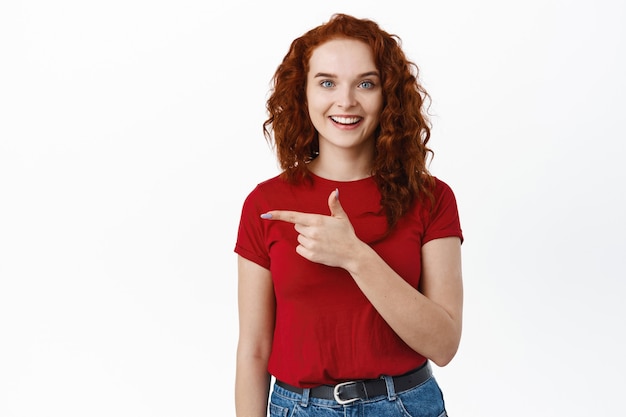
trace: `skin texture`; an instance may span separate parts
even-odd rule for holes
[[[270,271],[254,263],[239,256],[238,261],[238,288],[239,324],[239,339],[237,351],[237,362],[235,392],[236,416],[241,417],[266,417],[267,403],[269,394],[270,376],[267,370],[267,365],[271,348],[275,316],[273,285]]]
[[[297,253],[310,261],[346,269],[350,274],[366,297],[396,333],[413,349],[442,367],[456,355],[461,336],[463,295],[461,267],[461,243],[458,237],[431,240],[422,246],[422,274],[419,291],[411,286],[392,270],[376,252],[358,238],[340,202],[340,190],[335,190],[327,197],[331,215],[322,215],[289,211],[271,211],[260,216],[267,221],[282,221],[292,223],[298,234]],[[319,156],[309,164],[309,169],[318,176],[339,181],[355,180],[370,176],[376,130],[382,105],[380,82],[369,46],[359,41],[347,39],[336,39],[318,46],[311,57],[307,83],[307,102],[311,119],[319,135]],[[239,304],[240,330],[237,354],[236,409],[239,417],[266,416],[270,376],[266,370],[271,347],[275,316],[275,302],[270,272],[239,256]]]
[[[349,176],[332,179],[339,180],[354,180],[369,176],[371,163],[374,152],[374,133],[379,123],[379,118],[382,107],[382,94],[378,72],[374,63],[372,53],[368,45],[360,41],[348,39],[340,39],[327,42],[315,49],[309,62],[310,68],[307,78],[306,96],[310,118],[318,134],[320,155],[324,156],[313,161],[309,169],[322,177],[336,175],[330,168],[337,163],[349,163],[350,167],[345,172]],[[346,121],[352,123],[340,123],[336,121]]]

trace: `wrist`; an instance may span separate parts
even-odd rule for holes
[[[368,261],[372,256],[376,254],[374,250],[370,246],[360,240],[353,250],[351,250],[351,255],[349,259],[346,264],[345,269],[354,277],[359,276],[363,270],[367,268]]]

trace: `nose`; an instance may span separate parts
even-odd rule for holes
[[[348,86],[344,86],[343,88],[338,89],[337,105],[342,108],[348,108],[356,105],[356,98],[355,93],[352,88]]]

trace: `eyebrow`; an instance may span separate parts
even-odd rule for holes
[[[357,78],[362,78],[372,76],[380,77],[378,71],[369,71],[358,75]],[[337,78],[337,75],[328,73],[320,73],[322,72],[315,74],[314,78]]]

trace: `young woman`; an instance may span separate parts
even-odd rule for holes
[[[446,416],[443,396],[431,372],[429,361],[444,367],[454,356],[460,343],[462,319],[461,229],[453,190],[426,170],[430,130],[424,102],[429,98],[417,79],[417,67],[405,57],[397,38],[380,29],[374,21],[336,14],[328,22],[295,39],[274,76],[273,90],[267,104],[269,117],[264,126],[265,136],[274,143],[283,173],[259,184],[244,202],[235,251],[238,255],[240,335],[237,354],[236,407],[238,417],[266,416],[272,377],[276,377],[269,404],[270,416]]]

